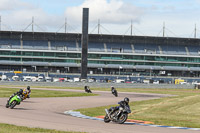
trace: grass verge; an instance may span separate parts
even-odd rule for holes
[[[177,96],[167,97],[159,99],[150,100],[142,101],[131,102],[130,105],[132,112],[129,116],[130,119],[133,119],[147,121],[151,121],[158,125],[177,126],[183,127],[200,128],[200,90],[196,90],[176,89],[125,89],[134,92],[151,93],[168,94],[172,94]],[[79,111],[83,114],[90,116],[94,116],[105,115],[105,111],[104,110],[105,108],[109,108],[112,106],[117,106],[115,105],[109,105],[111,106],[106,106],[95,108],[89,108],[76,110]]]
[[[88,96],[94,96],[98,94],[85,93],[75,92],[61,91],[45,90],[32,90],[31,93],[31,97],[73,97]],[[20,90],[18,89],[20,88],[8,88],[0,87],[0,97],[8,97],[14,93]]]
[[[22,126],[17,126],[9,124],[6,124],[0,123],[0,132],[3,133],[82,133],[80,132],[75,132],[67,131],[69,132],[64,131],[52,130],[48,129],[36,128],[30,128]]]

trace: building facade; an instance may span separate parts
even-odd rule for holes
[[[157,37],[139,36],[130,36],[89,34],[88,55],[88,73],[93,74],[123,75],[152,76],[171,76],[194,77],[199,77],[200,73],[200,39],[182,38]],[[80,73],[81,61],[81,34],[59,33],[29,32],[0,31],[0,71],[15,71],[38,72],[49,72],[72,73]]]

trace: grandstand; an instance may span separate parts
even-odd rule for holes
[[[92,74],[109,74],[139,75],[171,76],[194,77],[199,77],[200,71],[200,39],[184,38],[160,37],[138,36],[107,35],[93,34],[89,34],[88,53],[88,72]],[[36,32],[1,31],[0,32],[0,71],[20,71],[33,72],[31,71],[40,72],[56,72],[58,71],[62,73],[80,73],[81,59],[81,34],[69,33],[58,33]]]

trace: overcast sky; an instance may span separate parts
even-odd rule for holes
[[[177,37],[193,37],[194,35],[195,23],[197,26],[197,37],[200,37],[200,0],[0,0],[1,30],[31,31],[31,26],[28,25],[32,22],[32,17],[34,17],[34,31],[57,32],[64,32],[64,28],[65,18],[67,21],[67,32],[81,32],[82,8],[85,7],[89,8],[89,33],[97,33],[98,18],[100,21],[101,26],[100,29],[100,33],[105,34],[113,34],[126,35],[130,34],[131,19],[133,23],[133,35],[162,36],[162,31],[163,23],[165,22],[166,31],[165,32],[166,36]]]

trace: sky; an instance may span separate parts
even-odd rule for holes
[[[99,33],[102,34],[131,35],[131,21],[132,23],[132,35],[159,36],[163,36],[163,25],[165,25],[165,36],[172,37],[194,37],[195,26],[196,24],[196,29],[197,37],[200,37],[200,0],[0,0],[0,14],[1,18],[0,29],[8,31],[31,31],[32,29],[31,24],[34,17],[34,31],[43,32],[65,32],[64,24],[66,23],[68,33],[81,33],[82,19],[82,8],[89,8],[89,33],[96,34],[98,33],[98,20],[100,24],[100,29]]]

